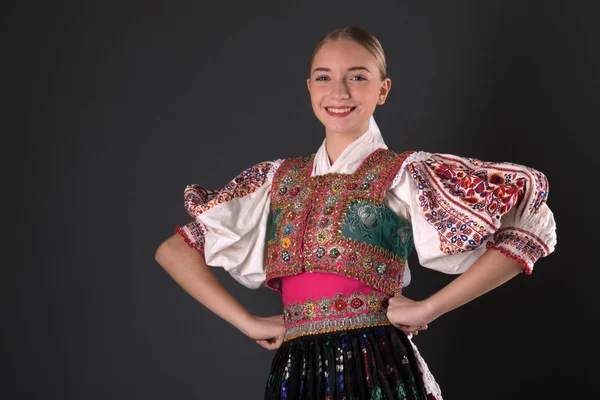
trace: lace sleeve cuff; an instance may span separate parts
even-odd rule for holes
[[[545,243],[540,238],[528,231],[515,227],[503,227],[494,234],[494,240],[487,243],[487,248],[492,248],[501,252],[505,255],[517,261],[523,265],[525,273],[529,275],[532,274],[534,264],[542,257],[548,255],[551,251]]]
[[[205,227],[200,222],[196,221],[192,221],[187,224],[183,226],[175,226],[175,232],[181,235],[185,241],[190,247],[194,248],[204,255],[205,231],[206,233]]]

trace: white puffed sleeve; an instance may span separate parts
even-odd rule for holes
[[[259,287],[265,282],[264,263],[264,256],[266,241],[267,222],[270,208],[270,197],[273,175],[283,160],[277,160],[270,162],[263,162],[247,169],[230,182],[220,191],[206,189],[196,185],[188,185],[184,192],[184,201],[186,210],[194,219],[186,225],[174,228],[188,244],[202,253],[208,266],[223,267],[236,280],[246,287],[254,289]]]
[[[426,267],[450,274],[464,273],[487,249],[491,247],[520,262],[528,274],[532,272],[535,261],[553,252],[556,242],[556,228],[552,213],[546,204],[548,193],[548,183],[546,177],[540,172],[525,166],[509,163],[492,163],[453,155],[416,152],[409,156],[389,188],[391,203],[403,203],[411,220],[415,247],[421,264]]]

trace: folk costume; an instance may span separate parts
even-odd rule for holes
[[[315,155],[260,163],[246,169],[221,190],[210,190],[191,184],[184,191],[186,209],[194,219],[186,225],[176,228],[189,245],[202,252],[208,265],[223,267],[235,279],[250,289],[264,286],[281,293],[286,331],[284,342],[275,355],[266,386],[265,399],[442,399],[440,389],[409,336],[391,325],[386,316],[387,301],[409,284],[411,279],[407,258],[414,247],[421,265],[449,274],[459,274],[467,270],[487,248],[493,248],[522,263],[524,273],[531,274],[535,261],[553,252],[556,243],[555,222],[547,205],[548,183],[545,175],[531,168],[511,163],[484,162],[473,158],[423,152],[395,153],[387,148],[375,121],[371,118],[369,129],[347,147],[332,166],[326,152],[325,139]]]

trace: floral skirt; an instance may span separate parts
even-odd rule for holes
[[[275,354],[266,386],[265,400],[283,399],[328,400],[397,400],[423,400],[427,399],[411,343],[404,333],[391,325],[384,325],[338,331],[298,337],[284,342]]]

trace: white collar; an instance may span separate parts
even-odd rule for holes
[[[355,172],[358,167],[365,158],[376,149],[381,148],[387,149],[375,120],[371,117],[368,130],[347,146],[336,160],[332,166],[326,150],[326,138],[316,153],[311,176],[315,176],[330,173],[345,173],[347,174]]]

